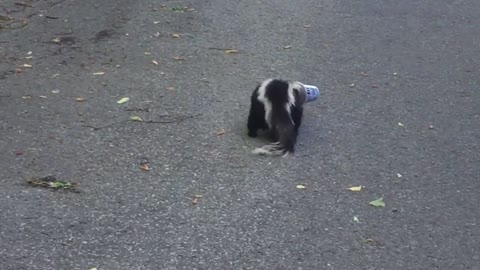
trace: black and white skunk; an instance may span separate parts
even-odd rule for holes
[[[273,142],[262,147],[253,150],[253,154],[268,155],[287,155],[294,152],[297,137],[303,114],[303,110],[301,98],[299,92],[302,86],[299,82],[294,82],[276,79],[267,79],[257,86],[251,97],[251,105],[248,120],[248,135],[256,138],[258,130],[267,130]]]

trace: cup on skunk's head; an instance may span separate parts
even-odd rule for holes
[[[305,103],[311,102],[317,100],[319,96],[320,92],[318,87],[312,85],[308,85],[301,83],[300,84],[302,85],[302,89],[300,89],[304,92],[302,94],[304,95],[305,99]]]

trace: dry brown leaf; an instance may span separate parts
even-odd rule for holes
[[[203,195],[194,195],[193,199],[192,200],[192,204],[195,205],[199,203],[200,199],[204,198],[203,197]]]
[[[143,171],[150,171],[150,168],[148,163],[143,163],[141,164],[140,165],[140,169]]]

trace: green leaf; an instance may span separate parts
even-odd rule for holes
[[[380,198],[370,202],[369,204],[375,207],[385,207],[385,204],[383,200],[383,197]]]
[[[131,116],[129,119],[133,121],[137,121],[140,122],[144,120],[140,117],[138,116],[137,116]]]
[[[129,100],[129,98],[128,97],[124,97],[117,101],[118,104],[122,104],[128,102]]]
[[[60,181],[56,181],[54,182],[49,182],[49,186],[52,188],[70,188],[71,186],[71,184],[66,182]]]

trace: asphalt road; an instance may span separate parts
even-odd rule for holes
[[[387,269],[480,269],[480,150],[480,2],[476,0],[358,0],[239,1],[233,0],[185,1],[3,0],[0,4],[0,270],[46,269],[85,270],[95,267],[99,270],[122,269]],[[316,84],[321,90],[320,100],[306,105],[296,156],[282,159],[253,156],[250,151],[264,141],[248,138],[246,128],[249,96],[257,82],[270,76]],[[49,176],[78,183],[79,193],[27,186],[27,178]],[[369,202],[383,196],[385,208],[370,207]],[[347,191],[348,186],[365,186],[361,192]],[[139,166],[147,160],[150,171],[142,171]],[[127,121],[132,116],[140,116],[145,122]],[[116,104],[121,97],[131,98],[127,103]],[[228,54],[225,49],[236,49],[238,53]]]

